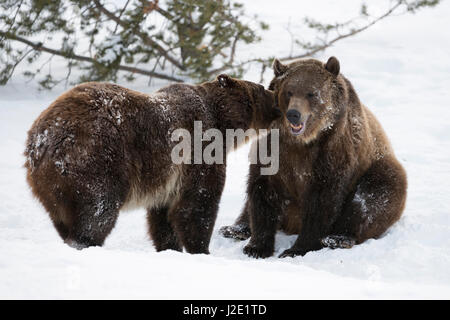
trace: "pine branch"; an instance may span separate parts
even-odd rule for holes
[[[398,2],[382,15],[372,21],[364,26],[360,28],[351,30],[347,33],[339,35],[331,40],[324,43],[322,45],[316,46],[312,49],[305,52],[301,54],[295,55],[289,55],[277,59],[283,62],[286,62],[291,60],[309,57],[328,48],[337,42],[344,39],[355,35],[362,32],[384,19],[391,15],[395,10],[403,4],[403,0],[399,0]],[[252,63],[260,63],[264,65],[268,65],[272,62],[272,58],[253,58],[255,59],[250,59],[235,65],[228,64],[210,71],[208,74],[211,75],[226,71],[227,70],[236,68],[240,68]]]
[[[238,32],[234,38],[232,43],[230,55],[228,63],[230,65],[232,65],[234,61],[236,50],[237,43],[239,39],[241,34]]]
[[[87,62],[93,64],[99,63],[98,61],[92,58],[71,53],[71,54],[58,50],[43,46],[43,43],[36,43],[22,37],[15,35],[11,33],[0,31],[0,35],[7,39],[20,42],[25,44],[33,48],[34,50],[46,52],[55,55],[79,61]],[[127,71],[133,73],[140,74],[166,80],[177,82],[183,82],[183,80],[178,78],[155,72],[133,67],[123,65],[119,65],[117,68],[118,70]]]
[[[135,34],[147,45],[155,49],[163,56],[175,66],[184,72],[185,68],[177,59],[168,54],[167,50],[162,47],[156,42],[153,40],[146,34],[137,30],[136,30]],[[120,19],[113,13],[105,8],[100,2],[99,0],[93,0],[99,10],[104,14],[110,19],[125,29],[129,29],[127,23]]]
[[[163,16],[168,20],[172,21],[176,23],[177,22],[174,16],[167,11],[163,9],[158,6],[157,6],[155,10]]]
[[[302,54],[293,56],[291,55],[279,58],[280,61],[285,61],[303,58],[306,57],[311,56],[317,53],[326,49],[331,46],[335,43],[346,38],[350,37],[362,32],[389,16],[401,5],[402,5],[402,1],[398,1],[397,4],[392,7],[385,13],[366,25],[360,28],[351,30],[351,31],[345,34],[340,35],[331,40],[324,43],[324,44]]]
[[[128,5],[130,1],[131,0],[127,0],[127,1],[124,6],[121,10],[119,14],[118,19],[120,20]],[[117,22],[113,33],[114,35],[117,31],[119,25]]]

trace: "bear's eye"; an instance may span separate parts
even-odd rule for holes
[[[307,97],[309,98],[313,98],[317,95],[314,93],[307,93]]]

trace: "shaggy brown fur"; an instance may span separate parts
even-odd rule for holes
[[[260,165],[251,165],[247,193],[248,200],[242,213],[234,225],[220,229],[224,236],[243,240],[251,236],[251,240],[244,250],[247,255],[255,257],[267,257],[273,255],[275,234],[278,229],[290,234],[300,234],[295,244],[280,257],[300,255],[324,247],[347,248],[371,238],[380,237],[401,215],[405,205],[407,184],[406,173],[396,158],[387,137],[377,119],[360,101],[351,83],[339,73],[339,61],[333,57],[325,64],[313,59],[299,60],[285,66],[276,60],[274,64],[275,77],[269,87],[274,90],[276,102],[285,116],[272,125],[280,129],[280,168],[278,174],[271,176],[260,176]]]
[[[273,94],[259,85],[230,78],[226,75],[220,75],[217,80],[196,86],[181,84],[170,85],[150,95],[137,92],[112,84],[94,82],[82,84],[63,94],[41,114],[30,129],[25,153],[26,157],[27,179],[32,191],[45,207],[62,239],[70,245],[79,248],[103,244],[104,240],[113,228],[120,209],[144,206],[148,211],[149,232],[157,251],[168,249],[181,250],[183,246],[190,253],[208,253],[208,247],[225,179],[225,164],[174,164],[171,160],[171,151],[176,142],[170,141],[173,130],[180,128],[188,129],[193,137],[194,121],[202,121],[203,129],[218,128],[225,135],[225,129],[243,129],[268,127],[271,121],[280,115],[279,109],[273,109]]]

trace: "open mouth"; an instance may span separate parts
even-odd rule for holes
[[[304,122],[297,125],[295,125],[291,123],[289,123],[291,128],[291,133],[295,135],[299,135],[304,132],[305,128]]]

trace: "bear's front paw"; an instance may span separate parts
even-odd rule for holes
[[[244,247],[243,252],[250,257],[257,258],[265,258],[269,257],[273,255],[273,248],[263,246],[259,246],[255,245],[249,243],[248,245]]]
[[[330,235],[326,237],[321,239],[321,242],[324,247],[327,247],[333,249],[341,248],[348,249],[352,248],[356,243],[356,240],[350,237],[341,235]]]
[[[250,238],[251,234],[250,229],[248,226],[238,225],[235,225],[231,226],[226,226],[219,229],[219,234],[226,238],[230,238],[241,241]]]
[[[286,250],[281,254],[280,253],[279,258],[294,257],[299,256],[303,256],[308,252],[307,250],[297,249],[296,249],[291,248]]]

